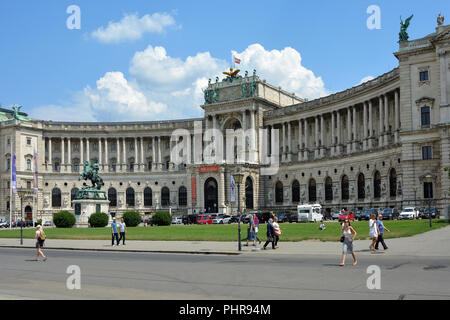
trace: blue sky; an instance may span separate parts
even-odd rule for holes
[[[201,89],[205,87],[208,78],[214,78],[231,65],[232,50],[242,59],[241,69],[250,71],[256,68],[259,76],[277,86],[311,99],[358,85],[365,77],[376,77],[399,65],[392,53],[398,49],[399,18],[414,14],[409,30],[410,38],[422,37],[434,31],[437,14],[449,15],[448,1],[271,1],[170,1],[111,1],[61,0],[47,1],[1,0],[0,5],[0,102],[5,108],[17,103],[34,118],[70,121],[109,121],[154,120],[199,117],[203,115],[199,105],[202,101]],[[70,15],[65,10],[71,5],[77,5],[81,11],[81,30],[68,30],[66,22]],[[371,4],[380,7],[381,29],[368,30],[366,22],[370,15],[366,11]]]

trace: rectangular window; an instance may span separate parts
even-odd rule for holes
[[[54,165],[54,171],[59,171],[60,167],[60,166],[59,162],[55,162]]]
[[[134,143],[130,143],[130,150],[134,150]]]
[[[27,181],[27,189],[31,189],[31,181]]]
[[[430,107],[426,106],[421,108],[421,125],[424,126],[429,126],[431,122],[430,121]]]
[[[73,144],[74,150],[77,150],[78,152],[79,148],[79,144],[77,143],[75,143]]]
[[[429,79],[428,75],[428,71],[421,71],[419,75],[420,79],[420,81],[428,81]]]
[[[27,138],[27,145],[31,145],[31,138]]]
[[[430,146],[423,146],[422,149],[422,159],[424,160],[428,160],[432,159],[432,147]]]
[[[425,199],[429,199],[433,198],[433,187],[432,182],[424,182],[423,186],[424,190],[424,197]]]

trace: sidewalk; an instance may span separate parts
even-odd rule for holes
[[[279,242],[280,249],[272,250],[270,246],[265,250],[261,250],[263,243],[257,246],[255,251],[253,246],[246,247],[242,241],[242,251],[238,252],[238,242],[180,241],[128,241],[125,246],[112,247],[109,240],[69,240],[47,239],[45,243],[45,249],[83,250],[104,251],[133,252],[174,253],[200,254],[249,255],[298,255],[307,254],[340,255],[342,248],[340,241],[332,242],[311,241],[293,242]],[[433,256],[439,256],[450,257],[450,226],[406,238],[388,239],[386,241],[389,248],[384,254],[398,256],[418,256],[422,257]],[[0,247],[25,248],[35,248],[35,239],[24,239],[24,245],[20,246],[20,239],[0,239]],[[370,240],[357,240],[354,244],[355,254],[370,254],[369,249]],[[380,252],[384,252],[380,244]]]

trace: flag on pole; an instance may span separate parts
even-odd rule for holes
[[[241,62],[241,60],[239,58],[235,57],[234,58],[234,63],[236,64],[240,64]]]
[[[230,186],[230,192],[231,190],[230,194],[231,202],[235,202],[236,200],[236,185],[233,175],[229,176],[231,177]]]
[[[12,169],[11,176],[11,189],[13,193],[17,193],[17,189],[16,174],[16,156],[17,155],[13,154],[12,160],[11,171]]]
[[[34,194],[38,194],[38,155],[35,149],[34,151]]]

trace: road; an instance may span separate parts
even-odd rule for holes
[[[49,258],[46,262],[34,262],[35,251],[31,249],[0,248],[0,299],[189,299],[193,300],[214,299],[283,299],[450,299],[450,256],[439,257],[391,256],[382,253],[374,254],[359,254],[359,266],[353,267],[349,256],[345,267],[338,267],[340,256],[330,255],[242,255],[238,256],[146,253],[78,251],[62,250],[46,250]],[[68,290],[66,283],[71,274],[65,273],[70,265],[78,265],[81,273],[81,289]],[[380,266],[380,289],[367,289],[367,279],[372,275],[367,273],[367,268],[371,265]]]

